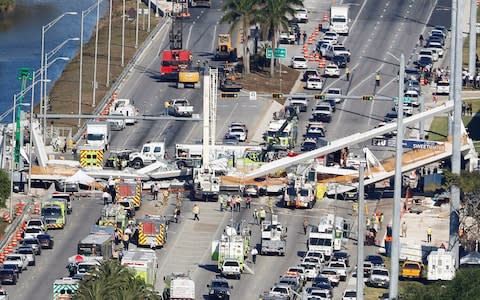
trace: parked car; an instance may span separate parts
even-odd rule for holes
[[[328,277],[321,275],[319,275],[312,280],[312,287],[321,288],[325,289],[332,290],[333,288],[330,281]]]
[[[390,279],[389,275],[389,271],[386,268],[382,267],[376,267],[372,268],[371,273],[369,279],[367,283],[371,286],[376,287],[388,288]]]
[[[54,245],[54,241],[52,237],[48,234],[40,234],[38,235],[37,236],[37,240],[39,241],[41,249],[52,249]]]
[[[380,266],[385,266],[383,258],[379,255],[368,255],[365,260],[367,262],[371,262],[373,266],[373,267]]]

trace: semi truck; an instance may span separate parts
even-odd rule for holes
[[[53,300],[64,300],[73,299],[73,295],[75,294],[79,287],[79,280],[68,277],[65,278],[57,279],[56,279],[53,284]]]
[[[67,204],[66,200],[62,199],[53,199],[42,202],[41,207],[41,215],[44,219],[46,223],[47,229],[63,229],[66,224],[67,220]]]
[[[86,124],[86,144],[88,145],[101,147],[103,149],[107,150],[108,146],[110,142],[110,126],[109,122],[91,122]]]
[[[154,250],[144,249],[138,249],[134,250],[125,251],[121,261],[121,264],[130,268],[134,270],[137,277],[141,278],[148,284],[154,286],[156,282],[156,272],[158,263],[157,262],[157,257]]]
[[[349,9],[348,5],[333,5],[331,8],[330,21],[330,25],[333,30],[339,34],[346,35],[348,35],[349,31],[349,17],[348,13]]]
[[[272,215],[271,221],[266,221],[262,222],[261,227],[261,249],[260,254],[263,255],[270,254],[274,253],[281,256],[284,256],[287,248],[286,245],[286,235],[287,231],[278,221],[278,215]]]
[[[165,288],[163,292],[163,300],[195,300],[195,282],[190,278],[188,274],[178,273],[173,273],[164,277]]]

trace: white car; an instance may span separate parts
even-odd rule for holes
[[[335,101],[335,103],[339,103],[343,101],[343,99],[341,96],[343,95],[342,90],[341,88],[329,88],[326,92],[326,98],[329,99],[334,99]]]
[[[347,267],[345,262],[341,261],[332,261],[328,264],[328,268],[336,270],[340,277],[341,282],[342,281],[345,281],[347,277]]]
[[[343,294],[342,300],[357,300],[356,294],[356,290],[350,289],[346,289]]]
[[[245,124],[241,123],[232,123],[229,128],[228,133],[230,135],[232,135],[238,137],[238,140],[242,142],[244,142],[247,140],[248,136],[248,129],[247,129]]]
[[[26,224],[26,228],[31,227],[40,227],[45,231],[47,231],[47,227],[46,224],[42,218],[33,218],[29,220],[28,220]]]
[[[304,262],[300,265],[304,268],[305,272],[305,276],[306,280],[312,280],[316,277],[318,276],[318,267],[316,263],[310,262]]]
[[[351,54],[349,50],[345,48],[346,47],[340,44],[329,44],[328,46],[327,44],[325,55],[326,57],[331,58],[335,56],[343,56],[347,57],[347,62],[351,60],[350,59]]]
[[[338,286],[340,281],[340,277],[336,270],[327,268],[325,268],[320,272],[320,276],[321,275],[328,278],[330,282],[333,287]]]
[[[30,246],[22,246],[17,249],[16,253],[25,255],[29,266],[33,266],[36,264],[35,255],[35,250]]]
[[[429,42],[427,46],[428,49],[435,49],[437,51],[439,58],[442,58],[444,54],[444,50],[442,44],[438,42]]]
[[[324,35],[323,40],[329,43],[330,44],[336,44],[338,40],[336,39],[332,36],[325,36]]]
[[[45,232],[42,227],[36,226],[31,226],[26,228],[24,234],[24,238],[35,238],[40,234],[44,234]]]
[[[291,60],[291,64],[290,64],[292,68],[297,69],[307,69],[307,63],[308,61],[302,56],[293,56]]]
[[[409,89],[404,93],[404,97],[408,97],[410,101],[411,104],[416,107],[420,105],[419,100],[420,95],[419,94],[417,90],[413,89]]]
[[[429,49],[423,48],[425,49],[421,49],[418,55],[419,59],[420,59],[421,56],[427,56],[431,58],[433,62],[438,61],[438,54],[435,52]]]
[[[290,267],[285,274],[285,275],[289,275],[289,274],[293,275],[298,274],[298,275],[302,281],[304,281],[306,280],[305,273],[305,268],[301,266],[296,266],[294,267]]]
[[[338,41],[338,34],[336,32],[332,31],[327,31],[326,33],[325,31],[324,38],[331,38],[337,41]]]
[[[5,264],[16,264],[21,271],[24,270],[26,270],[28,266],[28,261],[26,255],[22,254],[10,254],[5,257],[4,265]]]
[[[322,261],[322,264],[325,260],[324,254],[322,252],[318,251],[307,251],[307,252],[304,257],[304,258],[309,257],[318,257],[321,263]],[[309,125],[309,129],[307,130],[311,130],[313,124],[314,128],[316,124],[316,126],[320,126],[320,124],[323,128],[323,124],[321,123],[310,123]]]
[[[383,267],[373,267],[368,282],[369,286],[388,288],[390,279],[388,269],[387,269]]]
[[[307,79],[305,88],[307,89],[318,90],[322,90],[323,86],[323,81],[320,77],[314,76],[312,76]]]
[[[340,77],[340,71],[339,67],[335,64],[333,63],[329,63],[326,67],[324,71],[324,76],[329,77]]]
[[[438,81],[436,85],[436,94],[449,95],[450,86],[449,85],[449,81]]]
[[[306,9],[304,8],[299,8],[301,9],[296,9],[294,16],[295,19],[300,23],[307,23],[308,21],[308,13]]]

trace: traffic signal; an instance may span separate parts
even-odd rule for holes
[[[278,99],[283,98],[284,94],[283,96],[283,93],[272,93],[272,98],[274,99]]]
[[[238,98],[239,94],[237,93],[222,93],[220,94],[221,98]]]
[[[315,94],[314,97],[314,99],[319,100],[324,100],[326,99],[326,95],[324,94]]]
[[[361,101],[374,101],[374,99],[375,99],[373,95],[363,95],[361,99],[363,100]]]

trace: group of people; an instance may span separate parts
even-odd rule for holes
[[[245,208],[250,210],[251,206],[251,200],[252,202],[251,196],[246,196],[244,200],[240,195],[228,195],[226,199],[221,194],[219,197],[220,212],[226,210],[230,207],[230,211],[235,211],[240,212],[241,208],[241,204],[245,199]]]
[[[104,206],[105,205],[107,205],[109,203],[115,203],[116,193],[115,185],[116,183],[112,176],[110,176],[108,182],[108,186],[104,188],[102,196]]]
[[[465,68],[462,72],[462,83],[464,87],[468,87],[475,88],[475,89],[480,88],[480,72],[472,73],[470,72],[466,69]]]

